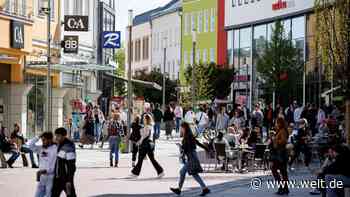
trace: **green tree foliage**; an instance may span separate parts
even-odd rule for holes
[[[220,68],[214,63],[209,64],[205,64],[200,63],[200,64],[195,66],[195,85],[196,101],[207,100],[212,100],[216,98],[225,99],[229,94],[231,90],[230,86],[232,82],[233,78],[233,73],[234,73],[232,69],[224,68]],[[191,88],[192,80],[192,67],[188,66],[185,73],[186,82]],[[183,97],[187,97],[190,95],[183,95]],[[183,94],[191,94],[187,92]]]
[[[133,90],[135,95],[138,96],[143,96],[147,102],[157,103],[161,104],[162,102],[162,90],[157,90],[151,87],[146,87],[145,85],[139,84],[133,84]],[[140,71],[136,74],[135,79],[151,82],[157,83],[158,85],[162,86],[163,82],[163,75],[160,71],[159,69],[155,69],[148,73],[145,71]],[[176,81],[174,81],[170,80],[167,76],[166,81],[166,103],[168,103],[171,101],[175,101],[177,100],[177,96],[176,89],[177,85]]]
[[[350,0],[336,0],[332,1],[326,0],[315,0],[316,20],[316,30],[317,28],[316,38],[320,52],[321,62],[325,67],[325,72],[327,79],[339,81],[344,87],[343,89],[345,94],[350,98],[350,68],[349,64],[350,48]]]
[[[283,103],[287,102],[293,91],[296,87],[297,78],[301,76],[303,67],[302,58],[297,48],[293,44],[288,34],[284,32],[283,24],[279,21],[277,21],[273,30],[270,41],[267,44],[265,51],[258,57],[257,66],[257,70],[260,76],[264,82],[265,93],[271,95],[274,90],[276,93],[277,99]],[[285,95],[282,98],[281,95]]]
[[[115,71],[115,75],[120,77],[124,77],[125,75],[125,59],[126,61],[125,54],[125,49],[123,48],[119,49],[118,49],[115,55],[115,61],[117,62],[118,66],[118,67]],[[120,79],[116,79],[114,83],[115,91],[115,95],[122,96],[124,96],[126,93],[126,82]]]

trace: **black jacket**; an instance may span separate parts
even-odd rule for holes
[[[61,180],[65,182],[70,182],[72,183],[74,179],[74,175],[76,170],[76,153],[75,144],[71,141],[69,139],[65,139],[63,143],[58,145],[58,150],[57,159],[55,167],[55,178]]]
[[[348,177],[350,177],[350,170],[348,166],[350,161],[349,157],[350,155],[350,151],[348,147],[344,146],[342,151],[335,159],[335,161],[328,166],[323,170],[323,174],[325,175],[329,174],[338,175],[344,175]]]

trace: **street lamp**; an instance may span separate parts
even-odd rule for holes
[[[133,15],[133,10],[129,9],[131,10],[128,10],[129,18],[128,22],[129,38],[128,57],[128,86],[127,84],[128,90],[128,94],[127,92],[128,99],[127,106],[128,110],[127,117],[127,134],[128,136],[131,132],[131,126],[132,100],[132,85],[131,81],[132,73],[131,67],[132,61],[132,33]],[[126,143],[127,151],[125,152],[129,152],[129,144],[128,139]]]
[[[192,74],[192,108],[194,109],[196,105],[195,102],[196,104],[195,91],[195,67],[196,63],[195,59],[196,55],[196,44],[197,40],[196,29],[193,29],[192,32],[192,36],[193,50],[192,59],[193,57]]]
[[[162,96],[162,105],[164,111],[165,109],[165,105],[166,103],[165,98],[166,94],[165,96],[166,92],[165,93],[166,85],[166,44],[167,38],[166,36],[162,39],[164,39],[164,54],[163,56],[164,60],[163,64],[164,62],[163,69],[163,81]]]
[[[46,14],[47,16],[47,85],[47,96],[46,100],[47,110],[47,121],[46,130],[51,132],[52,128],[52,101],[51,82],[51,28],[50,30],[51,22],[51,0],[43,0],[42,3],[41,12]]]

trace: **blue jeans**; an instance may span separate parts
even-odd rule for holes
[[[183,166],[180,171],[179,188],[181,190],[183,186],[186,176],[186,174],[188,171],[188,164],[185,162]],[[200,176],[198,175],[200,174],[194,174],[196,175],[192,175],[192,176],[195,180],[201,187],[202,189],[205,188],[206,188],[206,186],[204,182]]]
[[[95,129],[94,133],[96,142],[99,142],[100,137],[101,133],[102,125],[103,124],[95,122],[94,125],[94,131]]]
[[[51,197],[51,191],[52,191],[54,175],[41,175],[40,180],[40,182],[38,183],[35,195],[35,197]]]
[[[159,139],[160,135],[160,128],[161,122],[155,122],[154,127],[154,133],[153,136],[154,134],[153,139],[155,142],[155,139]]]
[[[182,119],[178,117],[176,119],[176,133],[179,133],[181,122]]]
[[[20,153],[15,150],[11,150],[7,153],[11,153],[12,154],[10,158],[9,158],[7,162],[9,166],[13,166],[12,165],[17,159],[20,155]]]
[[[28,153],[30,157],[32,167],[35,166],[36,166],[35,160],[34,158],[34,154],[32,150],[25,145],[24,144],[21,148],[21,152],[26,153]]]
[[[110,155],[110,160],[113,161],[113,152],[115,155],[115,161],[119,161],[119,145],[121,140],[119,136],[110,136],[109,139]]]
[[[328,197],[338,197],[339,190],[345,188],[343,187],[349,187],[350,185],[350,177],[349,177],[342,175],[326,175],[325,178],[327,189],[326,188],[327,196]],[[335,184],[336,186],[338,181],[342,183],[342,187],[344,188],[332,188],[330,186],[334,187]],[[333,184],[330,184],[331,183]]]

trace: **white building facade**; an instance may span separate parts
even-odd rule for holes
[[[160,11],[152,16],[151,24],[152,26],[152,67],[159,69],[162,73],[166,72],[171,80],[177,80],[179,77],[179,69],[181,62],[181,16],[182,10],[180,1],[172,1],[167,5],[166,9]]]

